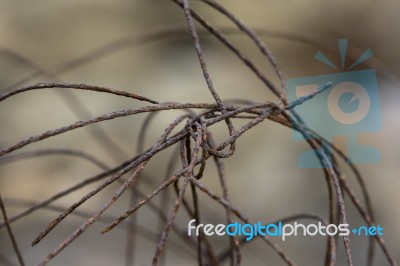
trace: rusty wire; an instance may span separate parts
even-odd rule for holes
[[[272,66],[280,81],[281,90],[237,47],[228,40],[224,31],[213,25],[191,8],[189,0],[173,0],[182,10],[189,30],[175,29],[162,29],[138,38],[126,38],[107,45],[75,60],[59,65],[51,71],[43,68],[31,61],[7,49],[0,50],[1,55],[10,56],[31,66],[36,72],[5,89],[0,98],[0,103],[18,94],[33,90],[53,88],[67,91],[71,89],[88,90],[98,93],[108,93],[150,103],[153,105],[117,111],[88,119],[83,119],[75,123],[29,137],[0,150],[0,163],[6,163],[27,158],[54,154],[76,156],[87,160],[98,166],[103,171],[61,191],[46,200],[28,204],[28,208],[19,214],[8,218],[1,197],[0,203],[4,219],[0,226],[7,228],[20,264],[23,265],[23,258],[11,229],[12,223],[25,217],[33,212],[51,207],[54,201],[90,184],[102,180],[102,183],[64,210],[57,208],[59,215],[33,240],[32,245],[38,244],[69,215],[80,215],[85,217],[86,221],[44,258],[38,265],[45,265],[61,252],[95,222],[109,222],[101,233],[107,233],[135,214],[144,206],[149,206],[157,214],[161,221],[159,239],[151,264],[157,265],[162,261],[164,248],[171,230],[177,233],[197,256],[198,265],[217,265],[230,257],[230,265],[240,265],[242,261],[241,249],[247,242],[237,237],[231,237],[229,247],[217,255],[205,235],[200,234],[197,239],[191,239],[175,225],[174,221],[181,206],[198,223],[201,219],[199,192],[204,193],[226,210],[226,222],[231,223],[236,219],[250,224],[250,219],[231,202],[228,189],[229,177],[225,175],[223,159],[235,155],[235,143],[246,132],[266,120],[281,124],[302,134],[314,150],[323,168],[327,186],[329,215],[328,220],[315,214],[303,213],[279,219],[285,223],[301,219],[309,219],[321,221],[325,223],[347,223],[347,208],[344,201],[344,194],[348,195],[352,203],[368,225],[375,225],[371,200],[362,176],[357,168],[341,150],[309,128],[293,110],[298,105],[305,103],[329,87],[327,83],[314,93],[291,103],[287,102],[283,73],[272,53],[257,33],[216,1],[202,0],[208,6],[215,9],[225,16],[252,41]],[[127,91],[99,86],[58,82],[57,75],[63,71],[67,71],[133,44],[140,44],[156,40],[170,35],[181,36],[185,33],[190,35],[209,91],[216,103],[164,103]],[[119,160],[119,165],[111,169],[99,159],[87,153],[66,149],[52,149],[8,155],[33,143],[81,128],[89,128],[93,123],[102,133],[101,122],[136,115],[142,113],[150,114],[143,125],[138,142],[138,150],[136,155],[124,161]],[[272,100],[257,103],[248,101],[242,99],[233,103],[222,99],[214,87],[212,77],[208,69],[200,37],[205,32],[211,34],[238,58],[277,98],[280,102],[276,103]],[[157,154],[172,147],[179,147],[179,156],[171,158],[166,177],[161,184],[152,184],[153,191],[145,195],[137,189],[138,182],[146,177],[143,172],[147,163]],[[155,114],[170,110],[179,110],[184,113],[169,124],[156,142],[148,149],[144,148],[146,130]],[[119,187],[102,208],[91,214],[82,215],[77,208],[101,191],[116,181],[120,182]],[[340,157],[350,168],[362,191],[362,195],[365,206],[350,186],[336,161],[331,162],[321,147],[327,144],[331,145],[336,156]],[[121,197],[129,188],[135,202],[132,207],[118,217],[104,219],[103,213]],[[222,193],[221,197],[202,182],[204,171],[211,157],[217,169]],[[152,199],[161,193],[166,196],[166,191],[172,184],[176,192],[176,197],[173,208],[168,215],[152,203]],[[367,263],[371,264],[374,257],[374,242],[378,243],[390,265],[397,265],[380,235],[370,239]],[[209,128],[213,125],[223,121],[229,129],[229,135],[226,140],[217,144]],[[260,238],[288,265],[296,265],[289,255],[270,238],[265,236]],[[325,265],[336,265],[336,243],[332,237],[327,237]],[[132,224],[126,227],[128,238],[128,250],[134,248],[133,242],[136,223],[133,219]],[[349,237],[342,237],[348,266],[353,264]],[[21,86],[30,80],[41,75],[51,80],[45,83]],[[240,128],[235,129],[232,122],[235,118],[250,120]],[[182,168],[173,174],[173,165],[180,159]],[[185,192],[190,185],[191,202],[186,199]],[[109,138],[104,131],[99,141]],[[196,29],[196,20],[205,30]],[[123,154],[117,147],[113,147],[116,154]],[[182,121],[186,122],[185,126],[178,128]],[[127,261],[132,261],[131,255],[127,255]],[[199,166],[198,173],[194,172],[195,166]],[[115,145],[109,139],[107,145]],[[127,180],[122,179],[126,175],[130,175]],[[155,234],[147,233],[154,239]],[[171,134],[177,128],[177,133]],[[336,219],[339,214],[340,222]],[[171,197],[165,197],[166,201]]]

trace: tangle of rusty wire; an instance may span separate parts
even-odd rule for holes
[[[78,59],[56,67],[53,71],[42,68],[33,62],[6,49],[0,50],[3,55],[14,57],[37,71],[6,89],[0,97],[0,103],[18,94],[28,91],[43,89],[60,89],[67,92],[72,89],[89,90],[95,93],[107,93],[153,104],[136,108],[116,111],[88,119],[84,119],[72,124],[29,137],[0,150],[0,164],[33,157],[58,154],[79,157],[89,161],[103,170],[97,175],[87,178],[41,202],[29,203],[24,211],[12,217],[8,217],[1,196],[0,205],[4,218],[0,228],[6,227],[20,264],[24,262],[11,228],[11,224],[40,209],[54,209],[60,214],[33,240],[32,245],[38,244],[69,215],[79,215],[87,220],[44,258],[38,265],[45,265],[61,252],[90,227],[95,222],[108,222],[102,233],[108,233],[126,219],[132,217],[142,206],[149,206],[157,214],[161,221],[159,239],[151,265],[158,265],[160,261],[171,230],[177,233],[189,246],[197,256],[198,265],[218,265],[229,258],[232,265],[240,265],[242,261],[241,247],[249,243],[236,236],[231,238],[229,247],[217,255],[205,235],[201,234],[194,240],[173,224],[181,206],[198,224],[201,220],[200,205],[198,193],[202,192],[224,208],[226,212],[226,222],[231,223],[236,219],[247,223],[251,223],[244,213],[233,205],[230,199],[228,185],[229,180],[225,173],[223,160],[235,154],[235,143],[246,132],[266,120],[300,132],[315,152],[322,166],[327,185],[329,205],[329,219],[314,214],[302,213],[278,219],[285,223],[301,219],[310,219],[328,223],[348,223],[344,195],[348,195],[351,201],[369,227],[375,224],[371,200],[362,176],[350,159],[339,149],[308,127],[294,111],[294,107],[306,103],[331,85],[325,84],[312,94],[290,103],[286,98],[283,73],[272,53],[257,33],[217,2],[208,0],[201,1],[226,17],[253,42],[273,68],[280,81],[281,90],[249,59],[233,44],[227,38],[223,31],[213,25],[191,8],[189,0],[171,0],[182,8],[188,28],[187,32],[191,37],[208,90],[214,98],[215,103],[165,103],[127,91],[99,86],[58,82],[57,74],[69,70],[133,43],[140,44],[173,34],[180,36],[186,32],[181,29],[173,29],[161,30],[142,38],[121,40],[110,44]],[[95,124],[101,133],[100,141],[108,138],[101,128],[101,122],[135,115],[143,113],[149,114],[139,135],[137,154],[113,168],[109,168],[105,163],[91,155],[83,152],[66,149],[52,149],[8,155],[33,143],[81,128],[88,128]],[[277,97],[278,103],[273,101],[232,103],[222,99],[214,87],[212,76],[208,69],[206,57],[203,51],[200,38],[205,31],[196,28],[196,21],[236,56]],[[153,188],[152,192],[144,194],[137,189],[138,182],[149,182],[143,172],[147,164],[157,154],[172,147],[177,147],[180,155],[171,159],[166,177],[161,184],[149,183]],[[144,141],[147,128],[155,114],[169,110],[179,110],[183,113],[169,124],[156,142],[145,150]],[[91,215],[76,209],[114,182],[120,182],[119,187],[102,208]],[[361,188],[365,208],[347,181],[336,159],[331,162],[322,148],[326,144],[332,145],[335,156],[339,157],[348,165]],[[66,209],[52,207],[54,201],[97,181],[103,182]],[[135,204],[119,217],[109,217],[105,220],[105,213],[126,191],[130,191]],[[205,169],[210,158],[214,161],[222,191],[222,197],[210,189],[202,182]],[[167,214],[152,203],[152,199],[173,185],[176,195],[173,209]],[[397,265],[380,235],[371,238],[368,253],[369,266],[374,258],[374,242],[378,243],[390,265]],[[260,237],[281,259],[286,265],[296,265],[289,255],[283,250],[268,236]],[[209,128],[213,125],[221,122],[225,123],[230,135],[218,145]],[[328,237],[325,260],[325,265],[336,265],[336,244],[333,237]],[[344,248],[348,266],[353,264],[349,237],[343,237]],[[26,81],[41,75],[49,79],[44,83],[22,86]],[[125,226],[128,236],[128,242],[133,239],[137,224],[133,219],[131,224]],[[232,121],[236,119],[245,119],[250,121],[239,128],[234,128]],[[181,169],[173,173],[173,166],[177,161],[181,163]],[[189,186],[191,193],[191,203],[184,194]],[[154,240],[156,235],[141,228],[142,231]],[[88,114],[82,105],[82,109],[77,115]],[[123,154],[117,147],[113,147],[115,154]],[[127,261],[131,260],[132,254],[127,254]],[[128,246],[128,250],[133,248],[133,241]],[[108,146],[115,144],[107,139]],[[12,199],[4,202],[12,204]],[[193,171],[199,166],[198,172]]]

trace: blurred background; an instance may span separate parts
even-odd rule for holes
[[[36,2],[0,0],[0,89],[2,93],[19,86],[52,80],[48,76],[38,75],[32,79],[27,79],[40,69],[52,72],[63,82],[97,85],[133,92],[163,102],[214,102],[203,78],[181,9],[171,1],[42,1]],[[400,202],[398,168],[400,151],[397,140],[400,132],[399,114],[400,36],[400,4],[395,0],[371,1],[362,0],[350,1],[274,1],[251,1],[227,0],[219,2],[258,33],[273,52],[287,79],[338,72],[314,59],[316,52],[321,51],[339,66],[340,60],[337,39],[349,39],[347,64],[351,64],[369,47],[375,56],[356,69],[377,69],[383,130],[360,137],[380,150],[382,158],[380,163],[359,166],[371,195],[377,223],[383,227],[386,244],[396,260],[400,260],[399,206]],[[239,138],[236,155],[224,160],[232,202],[252,220],[270,222],[293,214],[309,212],[328,217],[328,196],[322,171],[317,169],[300,169],[297,161],[298,155],[308,147],[304,143],[293,140],[291,130],[267,120]],[[148,105],[146,103],[95,92],[77,91],[66,94],[55,88],[24,93],[0,102],[0,147],[4,148],[30,136],[109,112]],[[15,161],[0,160],[0,190],[10,217],[20,213],[30,204],[44,200],[90,176],[100,173],[101,169],[84,160],[69,156],[53,155]],[[84,151],[98,158],[111,168],[135,155],[138,147],[138,134],[146,116],[142,114],[101,123],[101,127],[114,144],[105,141],[96,127],[80,129],[35,143],[12,154],[51,148],[66,148]],[[241,61],[211,36],[202,33],[201,38],[212,79],[222,99],[242,99],[260,102],[277,100]],[[126,232],[123,225],[107,234],[99,235],[104,224],[98,222],[52,261],[49,265],[125,265]],[[13,228],[27,265],[35,265],[84,221],[83,217],[69,216],[38,245],[32,248],[30,242],[61,212],[57,211],[39,210],[14,223]],[[245,36],[236,31],[230,21],[200,1],[191,1],[191,5],[212,24],[228,32],[227,37],[261,69],[278,86],[279,82],[268,62]],[[144,228],[136,239],[133,265],[150,265],[157,241],[161,220],[146,206],[138,212],[137,223]],[[297,237],[285,242],[275,240],[298,265],[323,265],[326,240],[321,237]],[[140,189],[144,194],[152,191],[164,179],[168,161],[177,150],[169,149],[156,156],[143,171],[148,182],[140,182]],[[277,255],[259,239],[243,247],[243,265],[284,265]],[[171,233],[164,260],[167,265],[196,265],[196,253],[188,248],[175,234]],[[155,116],[143,146],[147,148],[160,136],[164,128],[181,112],[169,111]],[[225,210],[201,193],[202,222],[215,224],[225,222]],[[113,194],[118,187],[115,183],[78,209],[89,215],[95,213]],[[17,264],[5,228],[0,230],[0,264]],[[366,265],[367,237],[351,237],[355,265]],[[55,202],[54,206],[66,208],[96,186],[92,184]],[[133,205],[127,192],[106,214],[111,217],[117,217]],[[215,167],[210,163],[203,182],[217,193],[221,193]],[[350,226],[364,225],[355,207],[347,200]],[[227,238],[211,238],[215,250],[222,251],[229,246]],[[219,142],[229,136],[223,124],[212,128]],[[177,225],[185,231],[189,218],[183,210],[177,216]],[[388,265],[378,246],[374,265]],[[78,60],[105,46],[102,54],[84,62]],[[359,198],[362,194],[346,166],[345,171]],[[340,241],[337,265],[345,265],[344,252]],[[171,198],[166,208],[170,210],[176,194],[170,189],[166,192]],[[160,206],[162,193],[152,201]],[[156,237],[142,233],[146,230],[156,233]],[[170,34],[160,34],[166,30],[170,30]]]

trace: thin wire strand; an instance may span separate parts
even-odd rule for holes
[[[21,93],[34,90],[47,89],[68,89],[85,90],[90,91],[101,92],[134,99],[151,103],[158,104],[159,102],[140,95],[120,90],[98,86],[84,84],[62,83],[40,83],[24,87],[18,89],[4,94],[0,96],[0,103],[6,99]]]
[[[57,248],[47,255],[37,266],[42,266],[47,265],[49,261],[59,254],[62,250],[72,243],[72,242],[89,228],[98,218],[102,214],[118,200],[118,199],[134,181],[137,177],[143,170],[148,161],[145,161],[139,165],[135,170],[132,176],[125,182],[123,186],[121,186],[110,200],[99,210],[92,216],[88,219],[65,240],[60,244],[59,244]]]
[[[10,223],[8,219],[7,213],[0,193],[0,207],[4,221],[5,225],[6,225],[7,231],[13,247],[15,253],[17,257],[18,261],[21,266],[23,266],[25,265],[24,260],[22,256],[21,252],[18,246],[17,241],[14,234]]]
[[[281,85],[281,91],[279,97],[283,101],[286,97],[286,82],[282,71],[273,54],[270,50],[261,39],[257,36],[256,32],[251,29],[233,14],[220,4],[215,1],[205,0],[201,0],[206,4],[217,10],[224,15],[229,19],[243,32],[252,40],[259,49],[263,55],[267,58],[274,70],[280,81]]]

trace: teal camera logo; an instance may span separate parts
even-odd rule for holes
[[[289,101],[291,102],[316,91],[318,87],[329,82],[333,85],[329,88],[313,99],[305,104],[295,107],[296,112],[300,115],[308,127],[312,129],[330,141],[338,137],[346,137],[346,142],[345,153],[355,163],[375,163],[379,161],[381,156],[379,150],[374,147],[361,143],[359,139],[362,134],[379,131],[382,127],[379,104],[379,99],[377,82],[375,70],[371,69],[352,71],[350,70],[372,56],[371,49],[366,50],[350,67],[345,70],[345,65],[347,45],[348,41],[345,39],[340,39],[339,46],[342,72],[330,74],[291,79],[287,81],[287,92]],[[309,149],[300,154],[299,161],[300,168],[322,168],[313,150]],[[318,60],[336,70],[338,69],[325,55],[318,51],[315,57]],[[299,133],[293,130],[293,136],[295,140],[304,140],[304,137]],[[328,157],[331,157],[331,147],[324,147]]]

